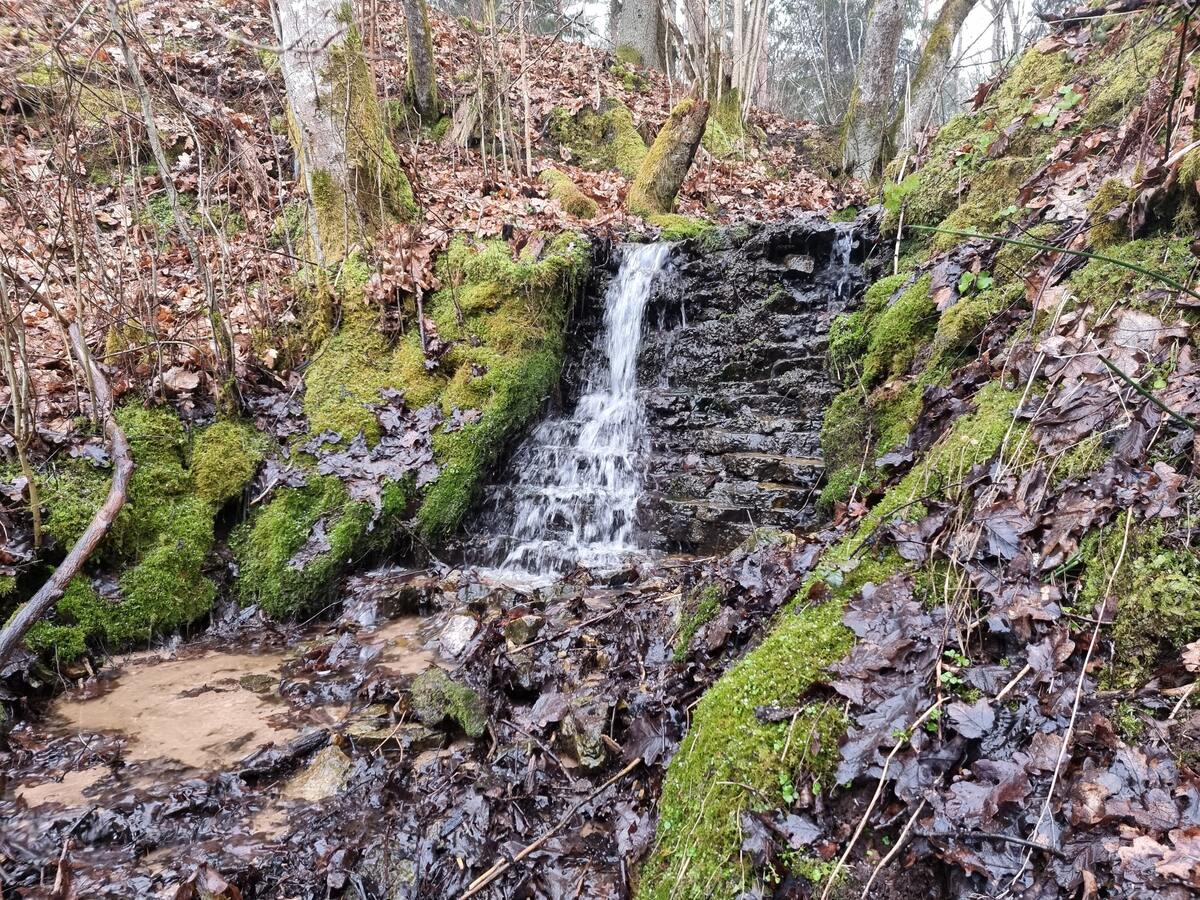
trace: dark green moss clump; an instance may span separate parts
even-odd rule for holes
[[[663,790],[655,851],[645,868],[637,896],[644,899],[733,897],[749,886],[749,865],[739,852],[742,840],[740,817],[742,810],[774,808],[784,803],[787,787],[806,782],[819,784],[830,776],[838,756],[838,739],[847,724],[840,704],[804,700],[810,689],[823,680],[825,667],[840,658],[851,646],[851,633],[841,623],[841,604],[829,603],[786,613],[762,645],[742,659],[704,695],[695,711],[690,730],[670,764]],[[761,705],[798,706],[802,709],[792,720],[775,723],[760,721],[754,710]]]
[[[1200,560],[1193,549],[1167,540],[1166,529],[1161,525],[1131,527],[1123,559],[1120,552],[1126,536],[1123,518],[1099,532],[1093,532],[1084,541],[1078,553],[1085,570],[1077,606],[1082,614],[1090,617],[1106,593],[1117,599],[1116,617],[1112,633],[1115,648],[1103,679],[1108,687],[1117,689],[1138,688],[1151,678],[1158,665],[1176,662],[1181,648],[1200,637]]]
[[[224,421],[203,430],[192,448],[182,423],[172,411],[127,404],[115,414],[128,438],[135,464],[126,503],[99,549],[97,564],[120,571],[117,598],[100,599],[85,576],[77,577],[51,617],[30,633],[29,646],[65,662],[80,657],[90,642],[99,641],[112,648],[139,643],[192,622],[209,612],[217,589],[202,571],[214,538],[214,517],[221,504],[239,493],[255,472],[260,453],[248,425]],[[47,531],[63,549],[76,541],[107,494],[110,474],[77,460],[51,468],[42,478],[42,497],[47,509]]]

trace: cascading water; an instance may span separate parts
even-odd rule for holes
[[[572,414],[544,420],[521,446],[513,459],[514,482],[501,500],[502,525],[494,554],[500,573],[541,578],[563,572],[577,564],[600,568],[614,565],[637,551],[635,519],[647,446],[644,408],[637,395],[636,363],[641,342],[643,316],[656,274],[662,269],[670,249],[668,244],[626,245],[618,272],[608,286],[604,299],[604,323],[592,349],[581,395]]]

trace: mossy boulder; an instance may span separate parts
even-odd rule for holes
[[[363,293],[370,271],[358,256],[348,257],[330,284],[342,304],[342,327],[326,340],[306,373],[304,407],[312,434],[330,430],[347,442],[361,432],[370,446],[381,437],[375,408],[384,389],[400,390],[409,409],[435,403],[444,416],[474,410],[479,416],[456,430],[435,429],[432,439],[439,476],[419,493],[407,480],[386,485],[380,512],[351,500],[340,483],[313,475],[305,487],[281,490],[235,535],[233,544],[242,573],[238,588],[243,602],[260,604],[273,616],[288,617],[311,610],[327,597],[335,579],[355,558],[386,546],[412,529],[425,544],[434,544],[454,531],[510,438],[533,417],[559,380],[568,310],[586,274],[590,256],[588,241],[577,234],[565,233],[529,246],[515,257],[507,243],[456,240],[437,263],[442,288],[425,300],[425,314],[448,349],[437,360],[426,356],[415,325],[390,344],[378,329],[380,311]]]
[[[597,211],[597,202],[585,194],[571,178],[559,170],[551,168],[542,172],[540,178],[549,188],[550,196],[559,202],[565,211],[577,218],[586,220],[594,217]]]
[[[627,176],[634,176],[647,152],[646,144],[635,126],[629,109],[618,100],[608,99],[602,103],[599,111],[587,106],[574,114],[562,109],[555,109],[550,116],[549,135],[559,146],[566,149],[575,163],[585,168],[598,171],[615,170]]]
[[[129,441],[135,466],[126,503],[100,547],[94,564],[119,572],[117,596],[100,598],[85,575],[75,578],[51,617],[38,624],[30,634],[28,645],[66,662],[81,656],[91,642],[102,642],[111,649],[143,642],[197,620],[210,610],[217,587],[202,572],[214,539],[214,518],[221,505],[238,494],[253,475],[262,451],[252,430],[241,422],[217,422],[190,438],[178,416],[168,409],[129,404],[115,413]],[[110,474],[78,459],[49,468],[39,479],[47,531],[61,547],[70,547],[85,529],[107,493]]]
[[[481,696],[470,687],[454,679],[440,668],[432,667],[421,674],[413,683],[411,690],[411,705],[413,712],[422,724],[433,727],[449,721],[455,723],[469,737],[476,738],[484,735],[488,724],[487,711]]]

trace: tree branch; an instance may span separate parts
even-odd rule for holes
[[[82,330],[77,322],[70,322],[52,302],[38,294],[39,301],[62,323],[68,334],[73,355],[93,388],[95,405],[94,412],[97,422],[102,425],[114,463],[114,473],[107,496],[86,529],[48,580],[13,616],[0,631],[0,664],[4,663],[20,644],[29,628],[49,611],[63,595],[69,582],[75,577],[107,533],[126,500],[129,481],[134,465],[126,436],[114,417],[111,391],[103,372],[88,352]]]

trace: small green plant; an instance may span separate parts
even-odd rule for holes
[[[1054,127],[1060,114],[1071,109],[1080,103],[1084,97],[1070,85],[1063,85],[1058,88],[1059,98],[1051,109],[1037,119],[1036,126],[1042,128],[1049,129]]]
[[[781,794],[785,802],[789,805],[793,804],[798,798],[791,775],[786,771],[780,771],[778,777]]]
[[[959,295],[965,295],[977,291],[981,292],[987,290],[993,286],[994,280],[990,272],[984,271],[977,273],[966,271],[960,277],[958,284]]]
[[[952,648],[949,648],[943,651],[943,656],[952,664],[960,668],[965,668],[971,666],[971,660],[959,651]]]
[[[928,733],[932,734],[936,734],[939,728],[941,715],[941,708],[935,708],[929,713],[923,726]]]

